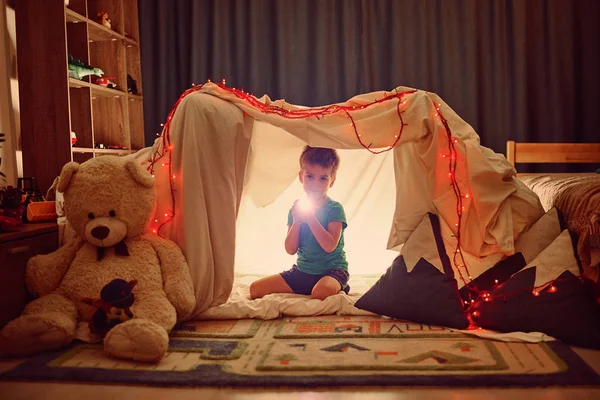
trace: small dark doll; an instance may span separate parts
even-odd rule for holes
[[[101,299],[86,298],[82,299],[85,303],[90,304],[97,308],[89,325],[91,333],[104,337],[110,329],[119,324],[133,318],[133,314],[130,308],[134,302],[134,296],[132,290],[138,282],[135,280],[128,282],[122,279],[114,279],[102,288],[100,295]]]

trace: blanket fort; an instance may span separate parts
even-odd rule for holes
[[[376,154],[393,151],[395,183],[396,191],[395,208],[387,245],[391,250],[403,244],[427,212],[439,215],[443,237],[459,286],[463,286],[503,257],[514,253],[514,240],[544,213],[537,196],[516,178],[514,169],[503,156],[481,145],[477,133],[434,93],[404,87],[358,95],[343,103],[319,107],[300,107],[281,100],[273,101],[266,95],[259,99],[241,90],[227,87],[224,83],[208,82],[185,91],[169,113],[161,135],[151,147],[137,154],[156,178],[157,207],[149,229],[178,243],[186,256],[194,281],[197,303],[192,317],[227,300],[232,290],[236,239],[236,222],[242,191],[258,204],[266,205],[275,200],[290,184],[298,173],[297,157],[303,145],[341,149],[361,149]],[[268,178],[255,179],[268,170]],[[268,137],[259,134],[268,130]]]

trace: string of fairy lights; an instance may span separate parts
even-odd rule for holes
[[[157,134],[160,138],[162,146],[156,146],[151,162],[147,169],[154,176],[156,167],[168,168],[172,209],[165,213],[162,222],[157,217],[154,221],[155,225],[151,228],[154,233],[159,234],[164,226],[174,218],[176,212],[175,189],[177,176],[173,174],[172,165],[172,155],[174,147],[171,141],[170,130],[172,119],[178,107],[184,98],[193,93],[202,91],[207,84],[214,84],[221,90],[242,100],[254,108],[265,114],[275,114],[288,119],[322,118],[328,115],[337,114],[345,115],[349,119],[354,135],[361,146],[373,154],[380,154],[394,149],[400,140],[405,126],[402,107],[407,104],[407,98],[418,90],[385,92],[383,97],[366,104],[356,105],[347,105],[339,104],[295,110],[288,110],[282,107],[264,103],[254,96],[241,89],[227,87],[224,79],[219,83],[213,83],[208,79],[206,83],[199,85],[192,84],[192,87],[184,91],[172,107],[163,125],[162,134]],[[546,287],[548,293],[554,293],[558,290],[554,284],[558,279],[527,289],[502,294],[492,297],[488,291],[481,291],[474,285],[462,252],[461,239],[462,218],[464,210],[463,199],[469,199],[470,193],[462,193],[456,177],[458,154],[456,147],[459,138],[453,137],[447,120],[440,109],[441,105],[432,101],[435,111],[435,117],[439,119],[445,131],[447,139],[447,153],[442,155],[443,159],[448,159],[448,177],[456,199],[457,221],[455,227],[456,246],[453,252],[453,263],[461,281],[471,292],[475,293],[475,297],[465,302],[465,312],[473,324],[473,317],[478,317],[480,312],[471,310],[479,301],[488,302],[501,298],[506,301],[507,297],[527,291],[538,297]],[[399,128],[390,144],[378,150],[371,149],[372,143],[366,144],[351,113],[373,107],[379,104],[397,99],[396,109],[400,123]],[[495,286],[499,285],[496,279]]]

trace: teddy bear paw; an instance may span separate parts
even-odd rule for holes
[[[146,362],[158,362],[163,358],[167,351],[169,339],[167,331],[162,327],[148,320],[140,319],[133,319],[116,326],[108,332],[104,340],[104,350],[107,355],[117,358],[131,360]]]
[[[72,337],[67,330],[60,326],[55,319],[50,316],[42,315],[31,315],[27,316],[23,316],[12,321],[4,327],[0,333],[0,355],[11,357],[32,355],[47,350],[58,348],[67,345],[72,341]]]

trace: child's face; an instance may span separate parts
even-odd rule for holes
[[[334,184],[335,179],[330,168],[325,168],[320,165],[305,163],[299,174],[299,178],[303,186],[305,192],[309,198],[318,199],[327,195],[328,189]]]

